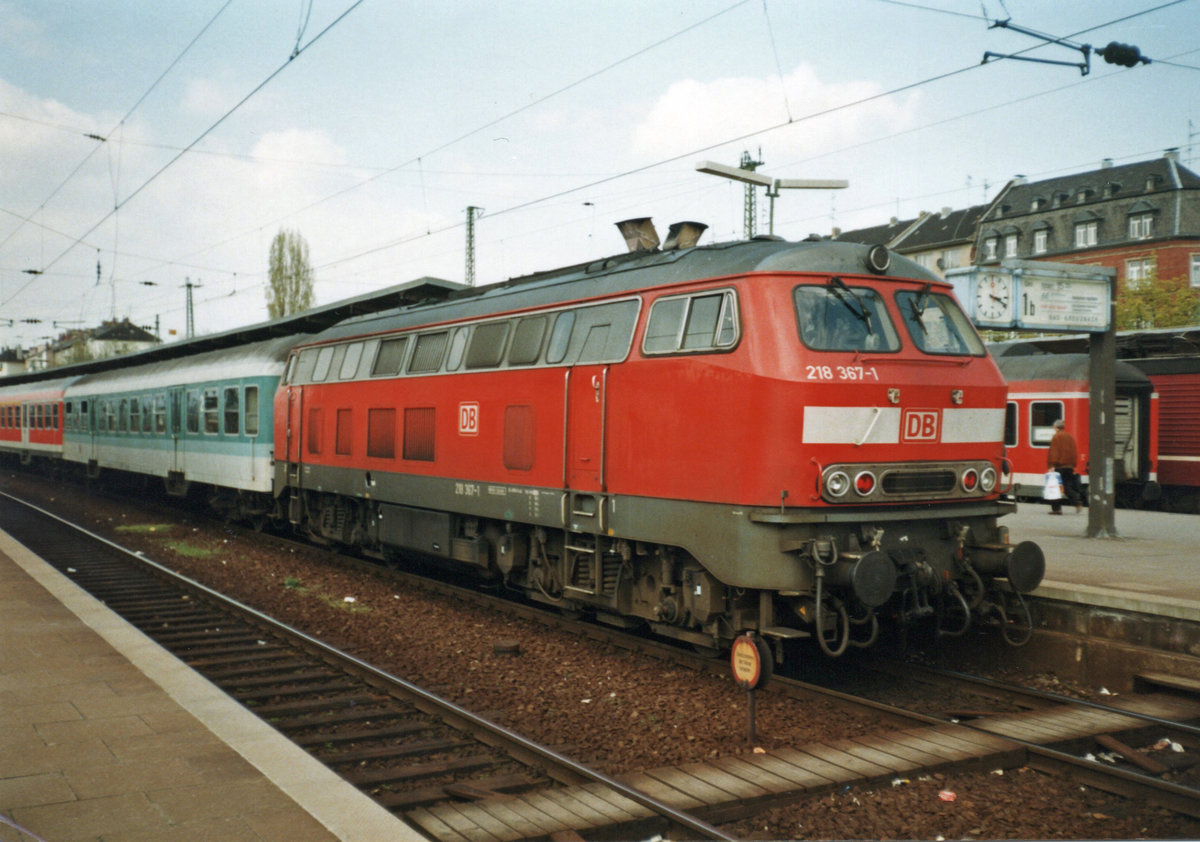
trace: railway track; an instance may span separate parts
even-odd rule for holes
[[[769,691],[805,698],[823,695],[836,697],[840,703],[873,709],[880,722],[896,729],[874,737],[808,745],[762,757],[733,757],[710,764],[693,764],[683,769],[659,769],[619,779],[622,785],[653,793],[671,809],[696,813],[711,823],[731,822],[785,800],[837,790],[846,784],[885,783],[888,779],[928,770],[974,765],[1027,765],[1058,771],[1070,765],[1076,778],[1094,787],[1150,800],[1194,817],[1200,800],[1194,790],[1102,767],[1046,745],[1046,725],[1032,717],[1010,721],[1005,733],[974,727],[947,726],[945,717],[927,715],[815,684],[777,678]],[[457,831],[441,819],[450,815],[477,829],[499,812],[508,819],[507,831],[497,826],[492,838],[518,839],[543,833],[536,826],[514,831],[523,821],[508,805],[530,803],[516,795],[496,796],[492,793],[521,791],[468,783],[455,788],[457,799],[420,805],[391,782],[366,777],[378,759],[369,753],[376,747],[355,744],[355,726],[344,725],[339,738],[322,738],[322,730],[295,730],[315,754],[339,755],[345,766],[361,774],[360,784],[378,789],[393,809],[424,817],[422,830],[439,839],[457,839]],[[582,626],[542,609],[516,605],[510,610],[550,625],[565,625],[598,641],[650,653],[676,664],[727,673],[728,663],[626,635],[604,627]],[[261,696],[250,700],[251,707],[274,716],[313,712],[269,710],[266,704],[293,707],[291,699],[260,698],[275,689],[267,676],[261,676],[262,685],[243,688]],[[607,818],[611,822],[632,822],[644,812],[632,801]],[[260,647],[256,630],[225,642],[228,647],[249,647],[251,658]],[[455,595],[495,607],[504,600],[454,589]],[[596,796],[578,785],[559,788],[557,797]],[[592,831],[607,819],[594,814],[579,829]],[[313,685],[335,680],[318,668],[310,674]],[[245,684],[252,672],[222,677],[223,687],[230,681]],[[1085,741],[1108,726],[1093,724],[1083,725]],[[443,591],[453,586],[429,582],[423,586]],[[554,810],[554,802],[536,802],[542,811]],[[1121,719],[1115,730],[1134,727]],[[176,630],[184,637],[190,633],[175,622]],[[1056,698],[1038,704],[1057,705]],[[1033,703],[1016,706],[1027,710]],[[705,799],[692,797],[703,791]]]
[[[704,822],[368,664],[30,504],[0,492],[0,521],[7,532],[131,624],[397,816],[423,815],[446,804],[470,802],[513,793],[539,798],[545,813],[569,823],[573,810],[585,811],[555,793],[567,787],[586,795],[588,813],[612,816],[612,824],[635,833],[683,831],[691,838],[728,839]],[[539,828],[531,824],[527,835],[539,836]]]

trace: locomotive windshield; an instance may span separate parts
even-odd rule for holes
[[[955,301],[947,295],[924,292],[903,291],[897,294],[896,298],[901,314],[913,343],[924,353],[935,354],[981,356],[985,354],[984,345]]]
[[[796,287],[794,297],[801,340],[810,349],[821,351],[897,351],[900,346],[899,338],[882,300],[873,289],[848,287],[838,278],[833,278],[829,284]]]

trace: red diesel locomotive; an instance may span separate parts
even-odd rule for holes
[[[476,568],[535,599],[622,625],[647,624],[659,633],[706,647],[723,647],[747,629],[773,644],[778,657],[789,642],[812,637],[831,656],[878,639],[881,618],[905,625],[929,618],[946,634],[960,634],[981,618],[999,622],[1009,642],[1021,642],[1030,625],[1021,595],[1038,586],[1045,565],[1041,550],[1029,541],[1013,546],[997,520],[1013,507],[998,498],[1007,387],[945,282],[883,248],[825,241],[793,243],[773,238],[697,247],[686,225],[652,248],[474,290],[431,284],[425,302],[340,323],[294,348],[275,400],[275,492],[290,522],[316,537],[389,559],[407,551]]]

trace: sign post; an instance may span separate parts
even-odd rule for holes
[[[772,661],[769,649],[761,638],[757,638],[752,632],[748,632],[735,639],[731,648],[731,666],[734,678],[738,685],[747,691],[748,715],[748,741],[752,745],[756,742],[755,719],[755,689],[765,683],[772,670]]]
[[[1086,332],[1089,336],[1089,476],[1087,537],[1118,537],[1115,525],[1115,326],[1116,270],[1106,267],[1031,260],[1003,259],[998,266],[971,266],[945,273],[975,325],[983,329],[1020,330],[1059,333]]]

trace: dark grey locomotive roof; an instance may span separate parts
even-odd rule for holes
[[[1010,383],[1034,380],[1087,380],[1089,373],[1089,354],[1031,354],[1025,355],[996,357],[996,362],[1006,380]],[[1143,388],[1147,390],[1151,389],[1151,383],[1146,374],[1127,362],[1117,361],[1115,368],[1115,379],[1118,387],[1130,389]]]
[[[531,275],[484,287],[454,290],[441,301],[421,303],[346,320],[315,336],[313,341],[324,341],[456,319],[478,317],[531,307],[546,306],[709,278],[718,278],[758,272],[814,272],[852,276],[869,274],[867,261],[870,245],[820,240],[793,242],[771,237],[760,237],[752,240],[674,250],[633,252],[557,270]],[[941,283],[941,279],[909,259],[890,252],[890,268],[880,276],[913,279]]]

